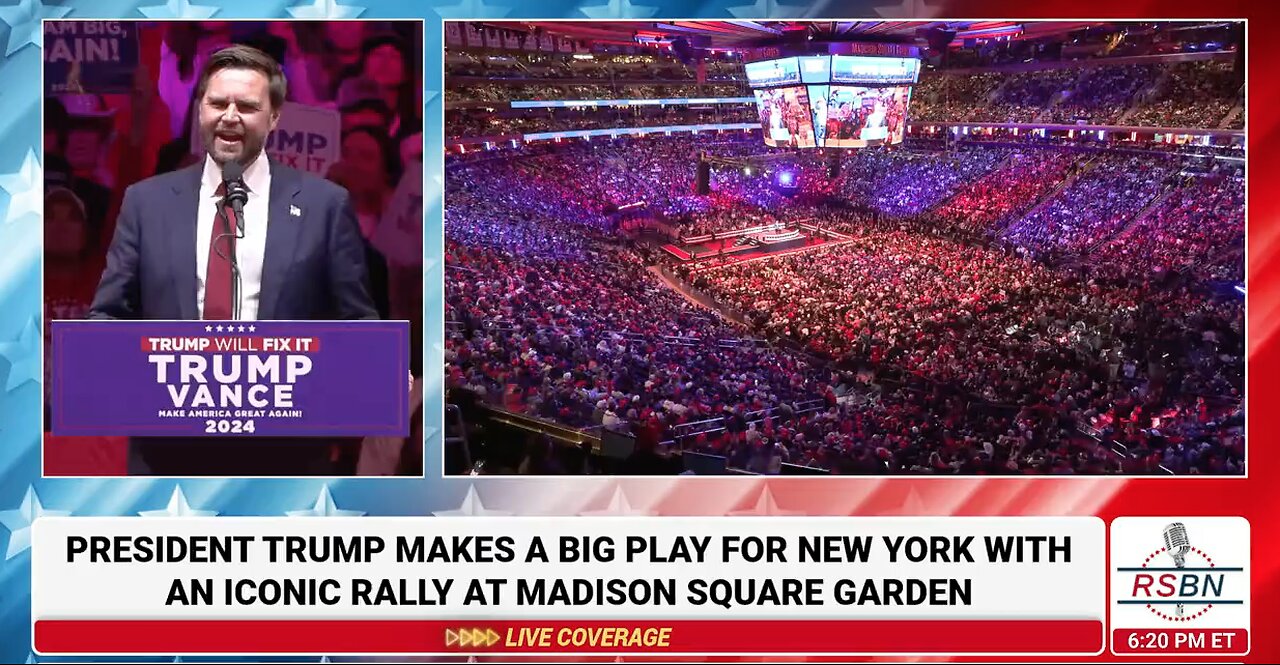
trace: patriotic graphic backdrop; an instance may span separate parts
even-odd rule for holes
[[[0,11],[0,229],[0,539],[0,660],[30,663],[30,521],[41,515],[307,515],[429,515],[556,514],[762,515],[783,514],[870,515],[1097,515],[1108,521],[1122,515],[1243,515],[1251,521],[1254,553],[1252,587],[1254,626],[1269,626],[1280,607],[1280,563],[1272,553],[1280,543],[1280,494],[1273,437],[1280,432],[1275,376],[1280,375],[1280,265],[1280,195],[1271,184],[1280,173],[1280,87],[1268,79],[1280,64],[1271,44],[1279,27],[1273,2],[1193,2],[878,0],[847,2],[835,0],[543,0],[166,0],[6,0]],[[1249,178],[1256,186],[1249,191],[1250,419],[1249,479],[972,478],[704,479],[440,479],[440,373],[427,370],[426,479],[249,480],[40,479],[41,173],[41,18],[314,18],[425,19],[425,45],[426,294],[427,368],[442,364],[442,79],[443,19],[589,18],[594,19],[704,18],[727,19],[794,18],[1033,18],[1249,18]],[[1280,658],[1280,636],[1262,629],[1255,635],[1249,661]],[[87,659],[41,658],[41,662],[83,662]],[[191,662],[233,659],[183,658]]]

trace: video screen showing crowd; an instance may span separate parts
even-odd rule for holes
[[[910,87],[865,88],[838,86],[832,86],[825,102],[815,102],[814,113],[817,126],[821,128],[818,141],[821,145],[839,148],[860,148],[881,144],[897,145],[903,142],[905,135]]]
[[[919,60],[913,57],[879,57],[836,55],[795,57],[747,63],[744,72],[756,98],[765,144],[771,147],[816,148],[862,148],[872,146],[900,144],[904,140],[910,91],[919,73]]]
[[[772,147],[789,147],[812,148],[816,146],[814,123],[809,109],[810,103],[805,87],[792,87],[767,90],[756,90],[760,112],[761,124],[765,133],[764,143]]]
[[[1050,31],[1031,39],[952,47],[944,63],[925,55],[917,72],[899,62],[873,82],[867,69],[804,57],[768,66],[712,50],[695,62],[660,47],[622,52],[584,37],[562,58],[453,46],[446,56],[446,97],[460,103],[446,114],[445,384],[450,407],[444,466],[449,473],[498,474],[1226,475],[1245,472],[1245,353],[1243,79],[1235,75],[1241,43],[1217,27],[1106,25],[1104,32]],[[528,99],[531,85],[554,98],[639,99],[712,86],[756,117],[746,119],[729,104],[548,112],[493,111],[494,98]],[[613,133],[587,139],[524,140],[521,130],[539,123],[566,129],[585,119]],[[723,121],[719,129],[681,130],[694,119]],[[1100,118],[1105,124],[1053,125],[1065,117]],[[1084,63],[1074,45],[1093,45]]]

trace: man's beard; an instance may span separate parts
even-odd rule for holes
[[[262,151],[262,142],[249,134],[237,132],[223,132],[213,129],[203,132],[203,142],[206,151],[217,164],[224,164],[231,161],[237,161],[245,165]],[[239,140],[229,142],[219,138],[219,134],[235,135]]]

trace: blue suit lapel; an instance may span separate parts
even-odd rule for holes
[[[178,311],[182,320],[196,320],[200,318],[197,302],[197,270],[196,255],[198,248],[196,236],[199,210],[199,195],[203,165],[203,161],[182,170],[180,180],[173,186],[174,200],[171,209],[174,218],[161,220],[168,231],[169,255],[175,295],[178,301]]]
[[[272,160],[267,230],[258,317],[261,320],[271,320],[277,318],[277,306],[281,292],[289,277],[289,271],[294,263],[294,255],[298,245],[297,239],[305,219],[299,214],[291,214],[291,206],[300,205],[294,200],[301,188],[301,179],[297,171]]]

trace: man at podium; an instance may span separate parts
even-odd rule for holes
[[[370,292],[364,245],[347,190],[328,181],[269,159],[263,151],[268,134],[275,128],[288,90],[281,66],[263,51],[237,44],[213,53],[201,71],[194,94],[199,134],[205,154],[195,165],[138,182],[126,190],[105,266],[89,312],[91,319],[259,320],[377,319],[378,315]],[[136,438],[130,441],[129,470],[130,475],[329,475],[357,443],[318,439],[201,439],[185,440]],[[232,215],[229,192],[240,192],[243,210]]]

